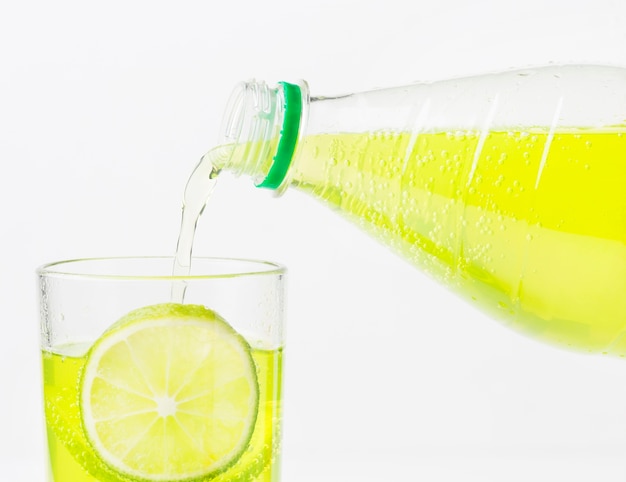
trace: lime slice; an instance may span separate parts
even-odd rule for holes
[[[213,311],[198,305],[162,304],[138,309],[125,316],[100,338],[90,350],[81,380],[80,403],[82,422],[87,438],[100,458],[114,470],[131,477],[153,481],[187,481],[215,475],[233,465],[245,450],[253,431],[257,415],[259,396],[256,369],[248,344],[228,323]]]

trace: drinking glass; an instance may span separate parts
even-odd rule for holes
[[[53,482],[213,480],[217,481],[244,480],[248,482],[279,481],[285,269],[272,262],[238,259],[194,258],[189,276],[172,276],[172,257],[129,257],[72,260],[48,264],[38,269],[45,410],[49,458],[48,481]]]

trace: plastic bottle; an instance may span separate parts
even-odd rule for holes
[[[410,262],[515,329],[550,343],[590,352],[626,355],[626,106],[626,69],[606,66],[551,66],[329,97],[312,97],[306,83],[281,83],[271,88],[261,81],[237,85],[226,110],[221,143],[231,155],[220,158],[218,168],[253,177],[257,185],[281,192],[290,187],[307,192],[360,226]]]

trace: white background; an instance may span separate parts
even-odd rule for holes
[[[385,0],[337,0],[117,1],[26,0],[3,2],[0,11],[0,199],[2,237],[0,266],[0,479],[14,482],[43,480],[45,471],[38,346],[36,266],[52,260],[85,256],[172,254],[176,240],[183,187],[197,160],[217,139],[222,110],[234,83],[254,77],[270,81],[307,79],[314,94],[331,94],[549,62],[626,63],[626,11],[623,0]],[[426,480],[431,481],[624,480],[626,476],[626,372],[623,361],[562,352],[513,335],[457,299],[313,200],[293,191],[278,199],[253,187],[251,181],[223,176],[200,223],[195,253],[273,259],[289,266],[288,341],[283,475],[285,482]]]

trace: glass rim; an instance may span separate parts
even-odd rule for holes
[[[36,268],[36,274],[41,277],[88,279],[135,280],[199,280],[237,278],[243,277],[277,275],[284,275],[287,270],[284,265],[276,262],[252,258],[193,256],[192,261],[192,270],[190,274],[180,275],[171,274],[176,256],[105,256],[103,257],[87,257],[61,260],[43,264]],[[144,262],[165,262],[169,261],[169,271],[148,274],[146,268],[137,268],[133,270],[116,270],[111,268],[96,272],[93,267],[98,266],[105,266],[105,263],[123,263],[127,265]],[[215,265],[229,263],[234,266],[228,269],[213,272],[205,270],[198,272],[193,272],[194,262],[197,267],[198,261]],[[80,265],[92,264],[92,269],[80,269]]]

